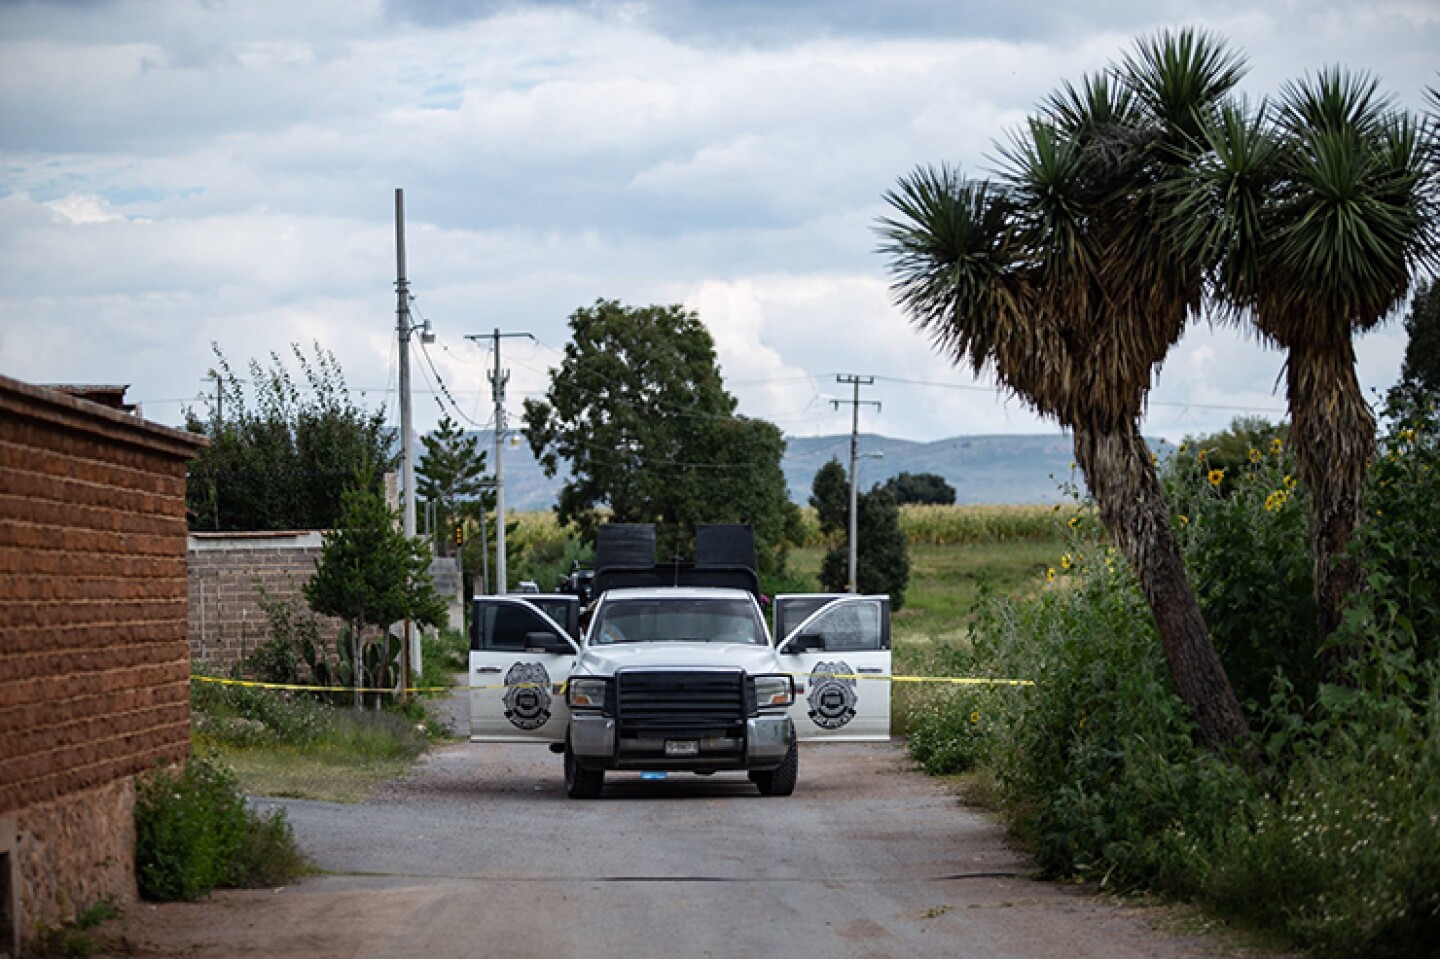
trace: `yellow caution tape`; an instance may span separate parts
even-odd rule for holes
[[[388,694],[442,692],[461,690],[478,690],[552,687],[555,694],[563,696],[566,683],[539,683],[533,682],[392,688],[332,686],[272,683],[232,679],[192,674],[190,680],[195,681],[253,688],[340,693],[375,693]],[[925,683],[996,687],[1022,687],[1035,685],[1033,681],[1018,679],[997,679],[981,677],[932,677],[877,674],[821,674],[823,678],[855,680],[877,680],[906,683]],[[798,678],[813,678],[814,674],[797,672],[786,674]]]

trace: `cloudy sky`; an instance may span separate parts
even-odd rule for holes
[[[1336,62],[1374,71],[1402,104],[1419,109],[1440,65],[1440,5],[1433,0],[1215,0],[1013,0],[997,4],[938,0],[327,0],[77,0],[53,3],[0,2],[0,373],[31,382],[127,383],[149,418],[175,424],[201,392],[216,342],[235,364],[314,340],[333,351],[365,402],[395,409],[394,188],[405,188],[410,277],[418,316],[432,320],[438,341],[415,359],[416,427],[429,429],[450,392],[462,421],[489,421],[488,354],[463,337],[496,329],[531,332],[538,342],[507,340],[511,408],[543,388],[573,309],[603,296],[633,303],[684,302],[707,322],[740,409],[805,436],[848,431],[848,413],[831,410],[837,372],[876,376],[863,428],[918,441],[971,433],[1053,432],[1054,428],[937,356],[890,303],[873,227],[886,189],[917,164],[948,161],[983,174],[994,146],[1056,83],[1113,62],[1139,34],[1179,24],[1213,28],[1250,56],[1246,91],[1261,95],[1309,69]],[[1170,438],[1222,426],[1239,410],[1279,415],[1281,357],[1232,332],[1198,326],[1174,352],[1157,382],[1146,432]],[[1395,381],[1405,340],[1398,320],[1360,344],[1362,382],[1380,389]]]

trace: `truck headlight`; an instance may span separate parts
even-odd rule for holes
[[[794,679],[786,675],[759,675],[752,677],[756,705],[758,708],[777,707],[788,707],[794,700]]]
[[[605,708],[608,683],[604,678],[583,677],[570,679],[567,688],[567,701],[571,709],[601,709]]]

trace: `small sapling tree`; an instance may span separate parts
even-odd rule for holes
[[[360,690],[366,686],[366,660],[370,659],[372,679],[377,686],[385,682],[391,656],[384,630],[397,621],[408,619],[437,628],[443,624],[447,610],[429,575],[430,554],[424,544],[406,537],[396,524],[396,514],[363,477],[343,492],[338,528],[325,534],[323,550],[315,573],[305,585],[304,594],[314,611],[345,620],[351,635],[356,708],[364,705]],[[377,648],[372,651],[364,629],[369,625],[381,628]]]

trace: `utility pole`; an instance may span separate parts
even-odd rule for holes
[[[501,369],[500,339],[504,338],[525,337],[534,340],[533,335],[527,332],[501,332],[497,327],[490,336],[495,360],[494,370],[488,374],[495,402],[495,479],[497,526],[494,595],[504,595],[507,591],[505,543],[505,519],[503,449],[506,436],[505,413],[505,390],[509,377],[509,371]],[[467,334],[465,338],[476,341],[486,338],[483,334]]]
[[[858,411],[861,405],[872,405],[879,411],[881,407],[880,401],[860,401],[859,390],[862,385],[871,385],[875,382],[873,376],[843,375],[837,373],[836,382],[853,385],[853,395],[851,400],[831,400],[832,407],[838,409],[843,404],[852,405],[852,427],[849,470],[850,474],[848,556],[848,576],[847,593],[858,593],[857,582],[858,531],[857,512]]]
[[[409,343],[411,328],[405,246],[403,189],[395,188],[395,216],[397,267],[397,321],[401,450],[402,462],[402,529],[407,540],[413,540],[416,534],[416,512],[412,441],[412,417],[409,360]],[[402,642],[405,650],[402,684],[405,689],[412,685],[411,676],[418,675],[421,669],[419,644],[408,616],[404,622]]]
[[[395,210],[397,269],[397,331],[399,366],[399,391],[403,497],[402,502],[402,529],[406,538],[412,540],[416,537],[416,495],[412,430],[412,413],[409,356],[409,343],[412,332],[420,329],[422,343],[434,342],[429,321],[417,326],[411,322],[406,264],[403,188],[395,188]],[[418,676],[421,669],[421,650],[418,632],[414,631],[412,622],[408,619],[404,621],[405,674],[401,680],[408,689],[411,676]]]

